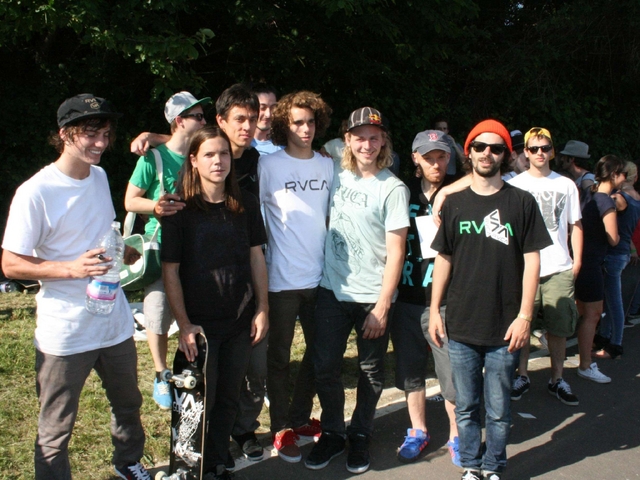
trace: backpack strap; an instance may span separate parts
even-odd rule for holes
[[[160,187],[160,196],[164,196],[166,192],[164,185],[163,178],[163,165],[160,153],[156,148],[151,149],[152,153],[153,152],[155,160],[157,174]]]
[[[154,156],[158,180],[159,184],[160,196],[164,196],[166,192],[163,181],[163,165],[160,153],[156,148],[151,149]],[[131,235],[137,214],[133,212],[128,212],[125,218],[123,229],[123,237],[127,237]],[[152,237],[152,241],[156,241],[160,225],[159,221]]]

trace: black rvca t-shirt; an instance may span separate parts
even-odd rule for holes
[[[179,272],[187,314],[191,322],[203,326],[207,335],[230,333],[247,327],[255,312],[250,261],[250,247],[266,244],[266,234],[257,198],[248,192],[242,191],[242,199],[245,210],[242,214],[232,214],[223,203],[209,203],[207,211],[188,207],[172,216],[162,217],[163,240],[161,254],[162,262],[180,263]]]
[[[501,190],[492,195],[482,197],[469,188],[448,197],[443,205],[442,223],[431,247],[444,255],[451,255],[452,269],[447,298],[447,318],[446,325],[448,337],[456,341],[476,345],[497,346],[508,344],[503,339],[509,326],[518,315],[522,297],[522,279],[524,268],[524,254],[542,249],[552,243],[534,197],[529,193],[505,183]]]

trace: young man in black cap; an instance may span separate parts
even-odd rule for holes
[[[116,118],[121,117],[106,100],[89,94],[82,94],[64,101],[58,111],[58,131],[49,139],[61,155],[55,162],[45,167],[19,187],[12,203],[3,243],[2,269],[9,278],[37,279],[41,282],[35,335],[36,357],[36,390],[41,404],[35,448],[35,478],[39,480],[71,479],[68,446],[76,417],[81,389],[93,368],[100,377],[111,406],[111,434],[114,447],[113,462],[118,477],[128,479],[151,479],[139,461],[143,454],[145,438],[139,411],[143,400],[137,385],[137,356],[132,336],[134,323],[124,293],[118,288],[113,312],[106,316],[95,316],[84,308],[88,278],[105,274],[111,267],[110,258],[102,258],[105,248],[95,248],[102,236],[110,230],[115,214],[105,171],[98,166],[104,152],[114,142]],[[139,258],[139,253],[127,248],[125,252],[125,263],[130,264]]]
[[[343,452],[348,434],[350,447],[346,468],[352,473],[363,473],[370,467],[369,443],[373,430],[373,420],[377,403],[382,392],[384,372],[383,360],[388,344],[388,321],[392,313],[403,263],[406,236],[409,223],[408,209],[409,191],[387,168],[392,164],[392,149],[379,111],[365,106],[350,114],[341,166],[335,169],[330,199],[330,222],[325,244],[325,258],[322,278],[317,298],[315,351],[314,360],[317,391],[322,408],[322,434],[304,464],[313,471],[327,466],[331,459]],[[354,328],[358,336],[358,352],[360,371],[356,404],[349,430],[345,429],[344,414],[344,389],[340,376],[343,357],[349,335]]]

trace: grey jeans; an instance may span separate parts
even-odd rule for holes
[[[139,461],[143,454],[145,439],[139,412],[142,400],[137,381],[137,354],[134,342],[131,338],[117,345],[67,356],[58,356],[46,354],[36,349],[36,390],[40,404],[40,411],[35,449],[35,477],[39,480],[71,480],[71,473],[68,455],[68,445],[77,415],[80,393],[91,370],[95,369],[101,380],[111,407],[111,434],[114,447],[113,464],[119,466]]]

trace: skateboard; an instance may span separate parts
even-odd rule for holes
[[[18,280],[13,279],[2,282],[0,289],[3,293],[12,292],[32,293],[36,293],[39,289],[40,285],[38,281],[34,280]]]
[[[198,354],[194,362],[189,362],[183,352],[179,350],[175,354],[172,371],[168,369],[162,372],[163,380],[169,382],[172,399],[171,442],[169,473],[161,471],[156,474],[155,480],[200,480],[203,475],[203,456],[206,432],[206,368],[208,349],[207,339],[201,332],[197,337]]]

